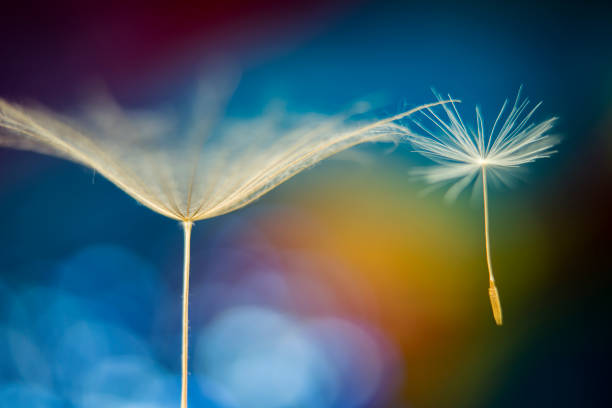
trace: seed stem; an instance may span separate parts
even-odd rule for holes
[[[485,237],[486,257],[489,276],[489,288],[488,290],[492,309],[494,318],[497,325],[502,325],[503,319],[501,304],[498,290],[495,283],[493,272],[490,249],[490,245],[488,215],[488,198],[487,189],[486,166],[482,164],[483,195],[484,201],[484,215]]]
[[[188,374],[188,305],[189,287],[190,265],[190,244],[191,232],[193,223],[190,221],[183,221],[184,239],[184,259],[183,282],[182,324],[182,347],[181,362],[182,366],[181,389],[181,408],[187,408],[187,396]]]

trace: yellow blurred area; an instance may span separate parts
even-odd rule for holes
[[[470,200],[468,193],[451,206],[444,203],[439,191],[423,197],[420,193],[424,186],[410,176],[406,162],[384,156],[380,163],[365,166],[335,162],[327,163],[296,178],[271,197],[298,211],[265,213],[257,219],[258,226],[274,246],[289,251],[303,251],[337,261],[343,267],[311,269],[307,273],[330,289],[342,307],[342,311],[374,323],[401,351],[405,369],[405,393],[418,406],[433,406],[449,401],[468,403],[479,396],[469,392],[470,388],[482,390],[512,345],[521,335],[518,330],[508,337],[509,327],[520,327],[516,319],[529,318],[530,303],[545,283],[550,256],[546,239],[530,209],[528,197],[518,197],[514,191],[492,191],[491,212],[493,262],[506,318],[506,326],[499,328],[494,325],[487,294],[488,280],[484,250],[482,201]]]

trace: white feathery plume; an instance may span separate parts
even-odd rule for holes
[[[466,188],[473,184],[475,188],[482,181],[484,209],[485,243],[487,264],[489,275],[489,294],[495,320],[498,325],[503,323],[501,304],[493,273],[490,249],[488,210],[487,179],[494,178],[508,185],[511,174],[521,166],[541,158],[547,158],[554,153],[553,148],[558,142],[558,138],[548,133],[558,118],[554,117],[538,123],[530,121],[542,102],[528,110],[529,99],[521,99],[521,86],[511,109],[504,120],[503,116],[510,102],[506,100],[490,130],[486,130],[480,109],[476,106],[476,122],[475,129],[466,127],[454,103],[442,106],[445,115],[438,114],[431,107],[420,112],[429,124],[429,126],[421,120],[413,120],[420,133],[413,132],[407,128],[403,129],[409,141],[415,148],[417,152],[433,160],[437,164],[417,171],[431,184],[452,183],[445,196],[448,201],[453,201]]]
[[[41,108],[21,107],[0,99],[0,146],[30,150],[61,157],[92,168],[142,204],[156,212],[181,222],[184,230],[183,306],[182,323],[182,375],[181,408],[187,407],[188,319],[189,269],[191,228],[194,222],[234,211],[250,203],[299,172],[334,154],[364,142],[395,141],[399,135],[393,123],[420,110],[449,102],[440,101],[418,107],[388,118],[364,123],[353,118],[359,111],[331,116],[316,114],[291,114],[275,111],[251,119],[227,119],[222,112],[231,88],[228,82],[214,78],[201,83],[191,124],[152,113],[127,113],[108,100],[91,107],[77,120],[58,115]]]

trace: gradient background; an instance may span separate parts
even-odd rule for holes
[[[612,16],[610,8],[598,3],[514,2],[510,5],[444,2],[418,3],[343,2],[290,5],[272,1],[256,3],[229,1],[219,4],[105,3],[3,8],[0,29],[0,95],[13,101],[38,101],[58,110],[71,110],[92,85],[102,83],[127,107],[149,106],[164,101],[180,101],[203,68],[227,60],[240,67],[243,77],[229,110],[252,113],[273,99],[285,100],[289,108],[334,113],[362,97],[379,97],[387,113],[432,100],[430,86],[462,98],[464,117],[471,121],[474,104],[479,103],[489,121],[522,83],[532,100],[544,100],[539,119],[558,114],[558,130],[564,138],[557,155],[530,167],[526,182],[511,190],[495,189],[490,195],[493,261],[504,308],[505,326],[494,326],[488,302],[481,204],[464,195],[452,206],[445,205],[439,193],[421,197],[423,185],[409,177],[409,169],[423,162],[406,147],[368,146],[346,160],[330,160],[302,173],[243,210],[195,225],[192,246],[190,407],[597,407],[610,405],[610,279],[612,156]],[[146,209],[87,168],[45,156],[2,149],[0,159],[0,407],[172,407],[178,404],[182,235],[179,225]]]

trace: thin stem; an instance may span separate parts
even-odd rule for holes
[[[181,394],[181,408],[187,408],[187,395],[188,373],[188,307],[189,285],[190,261],[190,244],[191,232],[193,223],[190,221],[183,221],[184,237],[184,260],[183,283],[182,325],[182,350],[181,359],[182,363]]]
[[[503,319],[500,298],[495,282],[492,265],[490,249],[490,245],[488,215],[488,197],[487,190],[486,167],[484,164],[482,167],[483,192],[484,204],[484,215],[485,237],[486,257],[489,276],[489,288],[488,290],[492,309],[495,321],[497,325],[502,325]]]

